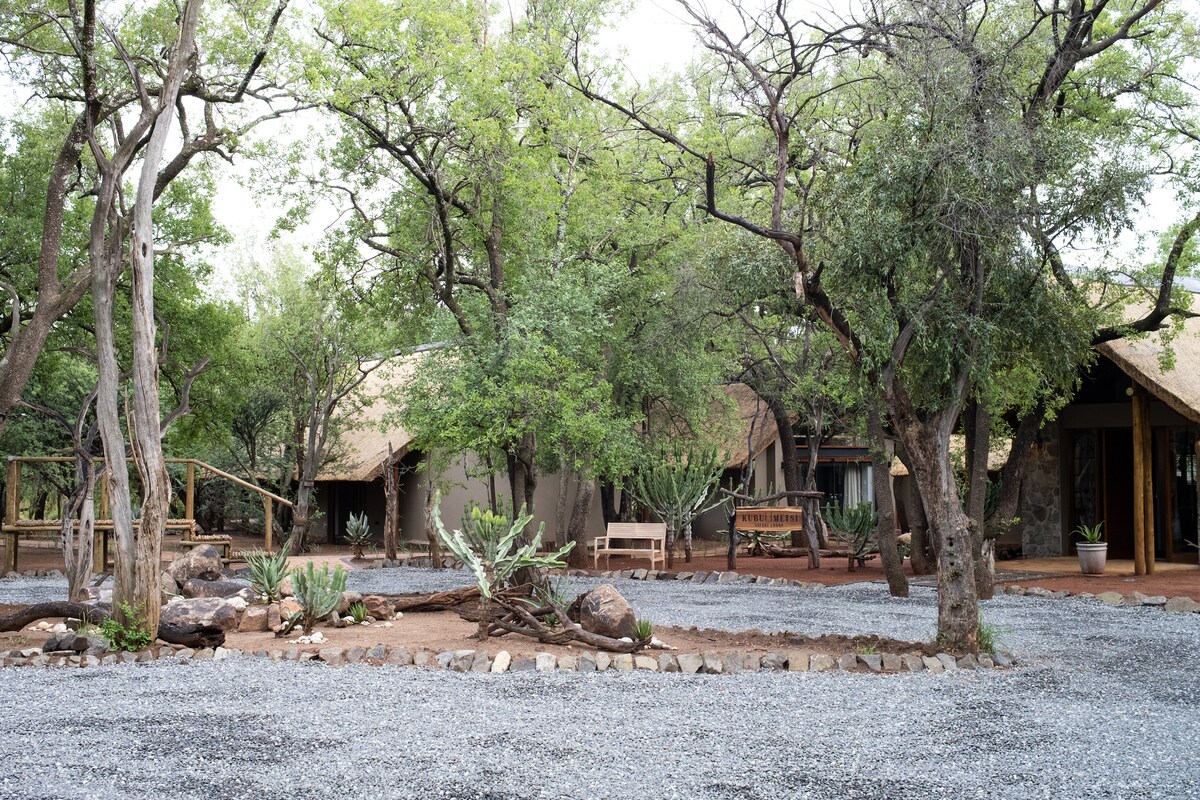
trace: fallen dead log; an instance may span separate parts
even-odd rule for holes
[[[99,625],[111,618],[111,610],[107,607],[67,601],[54,601],[30,605],[0,619],[0,631],[17,631],[34,622],[50,618],[70,618],[84,620],[91,624]],[[218,627],[189,624],[180,626],[161,622],[156,633],[156,638],[165,642],[195,648],[217,647],[224,644],[225,632]]]
[[[473,602],[477,603],[480,597],[480,590],[476,585],[449,591],[432,593],[418,593],[384,594],[378,595],[392,603],[398,612],[423,612],[455,610],[464,603]],[[496,595],[497,598],[508,600],[531,596],[532,589],[527,584],[503,590]]]

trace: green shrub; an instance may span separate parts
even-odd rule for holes
[[[125,602],[120,602],[119,607],[127,622],[123,624],[114,617],[106,620],[99,626],[101,634],[108,642],[111,649],[118,651],[140,651],[154,642],[155,634],[148,629],[140,606],[135,609]]]
[[[355,602],[349,606],[348,613],[352,618],[356,624],[360,624],[366,620],[369,615],[365,606],[362,602]]]
[[[639,619],[635,622],[633,631],[635,640],[640,642],[649,641],[653,636],[653,628],[652,624],[649,620]]]
[[[277,602],[280,598],[280,586],[290,571],[287,559],[287,549],[285,548],[274,554],[259,550],[250,552],[245,555],[245,560],[251,575],[250,580],[256,592],[266,597],[268,603]]]
[[[981,613],[978,628],[978,648],[980,652],[993,653],[1006,648],[1003,638],[1009,633],[1008,627],[987,623],[985,622]]]
[[[302,608],[302,623],[306,633],[310,632],[317,622],[337,609],[346,586],[347,574],[344,568],[340,565],[331,573],[327,563],[318,573],[313,562],[308,561],[304,570],[298,570],[291,573],[295,598]]]

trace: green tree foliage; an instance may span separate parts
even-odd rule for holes
[[[636,499],[659,517],[667,525],[667,567],[673,565],[675,545],[682,536],[684,543],[686,560],[690,562],[692,553],[692,523],[705,512],[728,504],[733,498],[719,494],[721,477],[729,460],[729,453],[719,454],[715,448],[685,447],[677,441],[671,449],[662,448],[648,459],[631,478],[629,490]]]

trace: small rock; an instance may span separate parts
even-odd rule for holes
[[[961,670],[973,670],[978,669],[980,665],[978,660],[974,654],[968,654],[958,659],[956,663],[957,668]]]
[[[499,651],[492,663],[491,668],[491,673],[502,673],[508,670],[512,660],[510,654],[506,651]]]
[[[269,614],[268,606],[251,606],[245,610],[237,629],[241,633],[263,632],[268,630],[269,624],[268,618]]]
[[[366,651],[366,660],[373,665],[381,665],[384,661],[387,655],[386,646],[382,644],[377,644]]]
[[[989,669],[993,668],[996,664],[989,654],[983,653],[978,654],[978,663],[980,668]]]
[[[565,671],[576,671],[577,669],[579,658],[575,653],[567,653],[558,657],[558,669]]]
[[[388,655],[386,663],[393,666],[411,666],[414,660],[411,652],[406,647],[395,647]]]
[[[366,648],[359,646],[355,646],[348,649],[345,654],[345,660],[347,664],[361,663],[365,657],[367,652]]]
[[[480,651],[475,656],[468,671],[475,673],[487,673],[491,671],[492,661],[486,652]]]
[[[858,656],[853,653],[841,654],[837,659],[837,668],[842,671],[854,671],[858,663]]]
[[[700,671],[704,666],[704,660],[702,656],[697,654],[682,654],[677,657],[680,672],[687,674],[694,674]]]
[[[674,655],[664,653],[659,656],[658,665],[660,672],[675,673],[680,672],[680,667],[678,662]]]
[[[310,636],[311,643],[316,644],[321,644],[325,642],[326,638],[321,631],[316,631]]]
[[[274,603],[267,606],[267,629],[273,632],[277,631],[283,626],[280,605]]]
[[[690,580],[691,583],[696,584],[700,584],[705,583],[708,576],[708,573],[704,571],[698,571],[693,574]]]
[[[809,671],[811,658],[812,654],[806,650],[800,650],[796,651],[789,651],[787,657],[788,671]]]
[[[527,657],[519,657],[513,661],[509,669],[512,672],[524,672],[536,670],[536,664],[535,660]]]
[[[535,661],[535,667],[536,671],[553,671],[557,666],[557,657],[553,654],[544,652],[536,654]]]
[[[951,655],[947,653],[937,653],[937,659],[943,664],[945,671],[956,671],[958,668],[956,659]]]
[[[474,664],[476,657],[476,651],[468,649],[454,651],[453,656],[449,664],[449,670],[457,672],[466,672],[470,671]]]
[[[634,663],[631,654],[625,653],[619,653],[613,659],[613,668],[619,671],[632,671],[634,667]]]
[[[717,578],[716,583],[721,584],[736,583],[740,575],[734,571],[725,571],[723,572],[717,573]]]
[[[417,667],[425,667],[436,666],[437,662],[437,657],[431,651],[425,650],[421,650],[413,655],[413,665]]]
[[[676,574],[675,579],[681,581],[691,581],[695,574],[694,572],[681,572]]]
[[[595,672],[597,668],[595,654],[591,652],[584,652],[579,657],[577,671],[582,672]]]
[[[883,670],[882,656],[878,654],[859,654],[858,661],[866,666],[873,672],[878,673]]]
[[[786,654],[779,652],[770,652],[762,657],[761,666],[763,670],[783,670],[787,668],[788,658]]]
[[[897,673],[902,671],[903,667],[903,661],[900,655],[889,653],[882,654],[882,671],[886,673]]]
[[[925,669],[932,673],[942,673],[945,669],[945,665],[941,660],[935,657],[923,656],[922,659]]]
[[[649,656],[643,655],[638,655],[633,658],[634,665],[634,669],[638,670],[655,671],[659,671],[659,665],[657,660]]]
[[[385,598],[377,595],[367,595],[362,601],[369,615],[379,620],[383,620],[392,619],[395,615],[395,607],[393,603]]]
[[[1165,606],[1168,600],[1164,595],[1156,595],[1152,596],[1143,596],[1141,599],[1141,604],[1145,606]]]
[[[177,652],[175,655],[181,661],[185,661],[190,659],[194,656],[196,652],[194,649],[185,647]]]
[[[821,672],[833,669],[837,663],[830,655],[822,653],[816,653],[811,655],[809,663],[809,671],[816,672]]]
[[[612,661],[612,656],[606,652],[598,651],[595,656],[596,671],[604,671],[610,668]]]
[[[711,572],[703,583],[707,584],[717,584],[720,580],[721,574],[723,573],[717,572]]]
[[[1012,666],[1013,662],[1005,653],[997,652],[990,655],[991,656],[997,667],[1006,668]]]
[[[1123,595],[1114,591],[1107,591],[1096,595],[1096,599],[1107,605],[1116,606],[1124,604],[1125,599]]]
[[[636,580],[646,580],[648,575],[648,570],[644,568],[640,568],[632,571],[629,578]]]
[[[707,651],[702,655],[703,663],[703,671],[707,674],[721,674],[723,670],[724,666],[720,657],[715,651]]]
[[[320,660],[331,666],[339,666],[343,663],[344,653],[342,648],[330,646],[330,647],[321,648],[318,652],[318,656]]]
[[[448,669],[455,656],[455,651],[444,651],[436,655],[436,660],[437,668],[442,669]]]
[[[1200,604],[1191,598],[1182,596],[1170,598],[1164,605],[1164,610],[1169,612],[1180,613],[1200,613]]]

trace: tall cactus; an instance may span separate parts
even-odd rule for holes
[[[342,599],[347,580],[347,571],[340,565],[331,573],[327,563],[320,572],[316,571],[313,561],[308,561],[305,570],[297,570],[292,573],[293,590],[296,599],[302,607],[302,623],[306,633],[310,633],[316,622],[336,610]]]
[[[667,525],[667,566],[673,565],[675,545],[681,534],[684,540],[685,560],[690,562],[692,557],[692,524],[695,519],[710,510],[726,505],[732,498],[719,496],[720,479],[728,462],[728,452],[722,458],[715,448],[685,448],[677,441],[669,452],[665,447],[650,458],[647,465],[635,473],[628,488],[637,501],[651,510]]]

